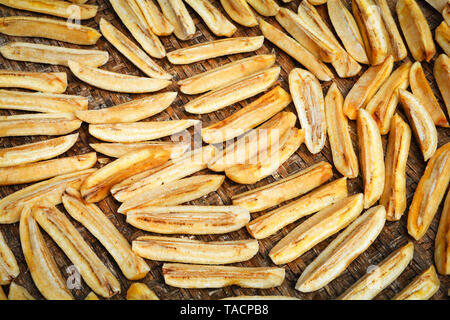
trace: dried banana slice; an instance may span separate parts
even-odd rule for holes
[[[444,20],[435,30],[435,40],[444,51],[447,55],[450,55],[450,28],[448,24]]]
[[[132,0],[128,3],[135,13],[139,12],[145,22],[152,32],[159,36],[167,36],[173,33],[174,28],[152,0]]]
[[[126,299],[129,300],[160,300],[157,296],[148,286],[143,283],[132,283],[127,291]]]
[[[29,293],[27,289],[13,282],[9,287],[8,300],[35,300],[35,298]]]
[[[275,16],[280,8],[277,3],[273,0],[247,0],[248,3],[256,10],[260,15],[268,17],[271,16]]]
[[[13,8],[17,9],[24,10],[46,14],[64,18],[73,18],[73,15],[76,14],[77,18],[83,20],[92,18],[96,16],[98,7],[94,5],[79,4],[56,0],[0,0],[0,4]]]
[[[15,257],[13,253],[7,244],[4,238],[2,233],[0,231],[0,285],[6,285],[11,283],[19,274],[20,270]]]
[[[441,215],[438,229],[435,240],[435,245],[434,258],[436,267],[439,273],[443,275],[450,275],[450,236],[450,193],[448,192],[444,203],[444,207]]]
[[[38,91],[48,93],[63,93],[67,87],[67,74],[64,72],[28,72],[4,70],[0,70],[0,87],[9,88],[20,88]]]
[[[194,22],[188,12],[182,0],[157,0],[165,17],[169,20],[170,24],[174,27],[174,33],[177,38],[181,40],[186,40],[190,39],[195,36],[196,28]]]
[[[450,114],[450,60],[448,56],[442,53],[434,62],[433,74],[447,109],[447,113]]]
[[[186,143],[163,142],[161,141],[152,141],[148,142],[128,143],[94,143],[90,144],[91,148],[98,152],[103,154],[109,157],[119,158],[128,153],[134,151],[141,149],[148,149],[156,151],[159,150],[167,150],[170,154],[171,159],[175,159],[181,157],[190,146]]]
[[[8,300],[8,299],[1,286],[0,287],[0,301],[4,300]]]
[[[434,266],[431,266],[423,272],[417,277],[406,287],[393,298],[393,300],[428,300],[439,290],[440,282],[435,270]]]
[[[258,25],[255,15],[249,6],[246,0],[220,0],[221,5],[226,12],[231,18],[233,20],[239,24],[248,27],[252,27]]]

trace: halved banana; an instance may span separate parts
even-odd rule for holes
[[[93,167],[97,161],[97,157],[95,152],[69,157],[59,158],[45,161],[0,168],[0,185],[10,185],[27,183],[39,181],[54,177],[88,169]]]
[[[0,231],[0,285],[6,285],[11,283],[19,274],[20,270],[15,257],[13,253],[7,244],[4,238],[2,233]]]
[[[27,289],[13,282],[9,287],[8,300],[35,300],[35,298],[29,293]]]
[[[61,195],[68,186],[78,188],[86,177],[94,172],[96,169],[89,169],[59,176],[54,178],[28,186],[5,197],[0,200],[0,223],[5,224],[9,224],[18,222],[23,208],[28,205],[30,206],[44,199],[54,205],[61,203]]]
[[[396,10],[400,25],[410,51],[413,57],[417,61],[422,61],[424,60],[428,62],[432,59],[436,52],[436,50],[431,31],[427,21],[421,9],[415,0],[398,0],[396,6]]]
[[[110,3],[122,22],[148,55],[157,58],[163,58],[166,54],[166,50],[160,40],[145,23],[146,19],[139,10],[133,10],[134,2],[123,0],[110,0]],[[158,73],[162,75],[163,73],[157,65],[138,47],[123,34],[111,25],[104,22],[103,27],[105,32],[101,31],[105,37],[134,64],[139,68],[144,67],[144,72],[148,72],[149,68],[152,73]]]
[[[240,194],[235,195],[232,197],[233,205],[241,206],[252,212],[258,212],[277,205],[283,202],[304,194],[321,185],[332,177],[332,166],[328,163],[322,161],[307,168],[285,178],[259,188],[254,189]]]
[[[197,13],[203,20],[210,30],[217,36],[222,36],[231,37],[235,33],[237,29],[220,11],[207,0],[186,0],[184,1],[190,5]]]
[[[341,295],[338,299],[341,300],[371,300],[394,281],[405,269],[412,259],[414,251],[414,246],[412,242],[411,242],[395,251],[386,258],[374,269],[370,272],[367,273]]]
[[[161,12],[152,0],[132,0],[128,3],[132,8],[134,12],[139,11],[144,19],[145,22],[151,30],[154,33],[159,36],[167,36],[173,33],[174,28],[167,19]]]
[[[20,88],[32,90],[49,93],[63,93],[67,87],[67,74],[64,72],[28,72],[4,70],[0,70],[0,87],[11,88]]]
[[[134,151],[141,149],[160,150],[166,150],[170,153],[171,159],[180,158],[190,146],[189,144],[185,143],[164,142],[160,141],[151,141],[149,142],[127,143],[94,143],[90,144],[91,148],[98,152],[103,154],[109,157],[119,158],[128,153]]]
[[[82,25],[58,20],[39,17],[15,16],[11,16],[0,18],[0,32],[11,36],[34,37],[38,37],[56,40],[81,45],[94,45],[102,35],[94,29]]]
[[[139,229],[151,232],[166,234],[192,234],[196,235],[207,234],[223,234],[238,230],[245,226],[250,221],[250,213],[245,209],[238,206],[162,206],[160,207],[148,207],[143,210],[135,210],[127,212],[126,222]]]
[[[423,272],[418,276],[406,287],[394,297],[393,296],[393,300],[427,300],[431,298],[438,290],[440,285],[440,281],[436,273],[434,266],[432,265]]]
[[[254,157],[262,160],[256,160],[256,163],[252,163],[254,159],[250,159],[250,164],[239,164],[226,168],[225,171],[226,176],[233,181],[242,184],[253,184],[272,174],[286,161],[294,154],[304,141],[305,137],[304,129],[291,128],[286,134],[286,138],[282,138],[279,145],[276,143],[272,145],[266,150],[262,150]]]
[[[161,205],[172,206],[182,204],[202,197],[212,192],[215,192],[222,184],[225,178],[223,175],[198,175],[192,177],[181,179],[166,183],[163,185],[141,193],[136,196],[129,199],[125,200],[118,210],[119,213],[128,214],[126,213],[132,210],[145,210],[145,208],[153,206],[163,206]]]
[[[249,260],[257,254],[259,246],[256,240],[215,241],[207,242],[182,238],[155,236],[141,236],[132,242],[133,251],[143,258],[153,260],[197,264],[226,264],[240,262]]]
[[[359,109],[364,108],[389,76],[393,68],[394,61],[392,56],[388,56],[384,62],[378,65],[369,67],[356,82],[351,89],[345,98],[343,108],[344,112],[351,120],[355,120]]]
[[[288,204],[278,208],[260,216],[249,223],[246,226],[249,233],[256,239],[263,239],[275,233],[290,224],[305,216],[321,210],[346,197],[347,197],[347,185],[346,178],[341,178],[323,186]]]
[[[274,44],[305,67],[307,69],[315,75],[320,81],[330,81],[334,76],[330,69],[315,56],[298,42],[277,28],[262,19],[259,19],[259,26],[261,31],[265,38]]]
[[[141,149],[126,154],[120,158],[106,165],[98,170],[88,177],[86,179],[81,186],[80,189],[83,199],[90,203],[99,201],[105,198],[109,193],[112,186],[142,171],[162,165],[169,160],[170,154],[165,150],[160,150],[156,152],[152,150],[145,149]]]
[[[321,210],[303,222],[284,237],[269,251],[269,256],[276,265],[288,263],[296,259],[320,242],[326,239],[344,228],[357,218],[363,209],[363,195],[360,193],[355,195],[344,198]]]
[[[280,8],[277,3],[273,0],[247,0],[247,1],[254,10],[257,11],[260,15],[268,17],[271,16],[275,16]]]
[[[188,64],[212,58],[234,54],[255,51],[261,47],[264,41],[264,36],[255,36],[253,37],[236,37],[211,41],[198,44],[188,47],[175,50],[168,53],[167,56],[168,60],[173,64]]]
[[[435,40],[447,55],[450,55],[450,28],[448,24],[444,21],[435,29]]]
[[[4,300],[8,300],[8,299],[1,286],[0,287],[0,301]]]
[[[171,81],[162,79],[150,78],[117,73],[96,68],[80,63],[73,61],[69,61],[69,67],[73,74],[79,79],[95,87],[110,91],[125,93],[144,93],[158,91],[170,85]]]
[[[0,52],[6,59],[28,62],[41,63],[55,65],[68,66],[68,61],[77,61],[88,65],[92,67],[98,67],[103,65],[109,60],[109,54],[107,51],[67,48],[58,46],[21,42],[10,42],[0,47]],[[59,0],[48,0],[53,2]]]
[[[122,202],[126,200],[134,197],[143,192],[150,190],[155,187],[177,180],[195,173],[206,168],[209,161],[213,158],[217,151],[215,147],[211,145],[196,149],[195,149],[183,155],[182,157],[168,161],[163,165],[153,169],[148,170],[131,177],[112,187],[111,192],[115,199]]]
[[[95,17],[97,13],[98,6],[94,5],[80,4],[72,3],[64,1],[56,0],[0,0],[0,4],[13,8],[17,9],[24,10],[46,14],[64,18],[72,18],[75,14],[77,18],[82,20],[87,19]]]
[[[434,61],[433,73],[434,77],[439,89],[447,109],[447,113],[450,114],[450,59],[446,54],[442,54]]]
[[[60,272],[51,252],[46,244],[38,225],[31,213],[31,208],[26,206],[21,215],[19,228],[21,245],[27,266],[34,283],[44,297],[49,300],[75,300],[68,288],[65,281]]]
[[[450,275],[450,216],[450,192],[447,192],[447,195],[444,204],[443,210],[440,219],[438,230],[435,239],[435,244],[434,259],[436,267],[439,273],[443,275]]]
[[[139,99],[132,100],[128,102],[111,107],[93,110],[80,110],[75,112],[76,117],[85,122],[92,124],[105,124],[116,123],[133,122],[145,119],[163,111],[174,101],[177,95],[177,92],[163,92],[165,93],[155,94]]]
[[[26,136],[39,135],[64,135],[79,129],[83,121],[77,120],[73,113],[54,113],[52,114],[29,114],[14,116],[16,115],[10,116],[0,117],[0,137]]]
[[[430,115],[424,106],[415,95],[403,89],[399,89],[399,97],[402,105],[408,118],[423,155],[425,161],[427,161],[436,151],[438,140],[436,127]]]
[[[334,165],[339,172],[346,177],[351,178],[355,178],[358,176],[359,172],[358,160],[351,139],[348,125],[348,121],[343,111],[343,107],[344,99],[336,84],[334,82],[330,87],[325,97],[325,109],[327,129]]]
[[[66,216],[54,206],[46,202],[42,202],[34,205],[31,211],[33,217],[38,223],[62,250],[75,266],[83,279],[90,288],[97,294],[103,297],[108,298],[116,294],[120,293],[120,283],[113,274],[98,257],[84,239],[79,232]]]
[[[446,192],[450,179],[450,143],[447,143],[438,149],[428,162],[424,173],[419,182],[415,191],[412,202],[409,208],[408,217],[408,232],[414,239],[419,240],[424,236],[429,227]]]
[[[185,104],[184,107],[187,112],[195,114],[203,114],[213,112],[221,109],[235,103],[246,99],[265,91],[273,85],[278,79],[281,69],[280,67],[276,66],[253,74],[247,77],[239,79],[232,83],[220,88],[213,90],[194,99]]]
[[[229,63],[219,67],[193,76],[179,81],[178,82],[181,92],[192,95],[195,94],[199,94],[225,86],[239,79],[244,78],[259,71],[261,71],[270,67],[275,63],[276,58],[275,54],[268,54],[264,55],[256,55]]]
[[[276,287],[281,285],[285,277],[285,271],[283,268],[267,267],[242,267],[220,266],[208,266],[170,263],[165,263],[162,268],[162,272],[164,277],[165,283],[170,286],[182,288],[219,288],[234,285],[245,288],[256,288],[263,289]]]
[[[410,77],[409,81],[412,93],[414,94],[419,101],[425,108],[433,120],[436,126],[448,127],[449,125],[445,115],[438,102],[426,78],[420,62],[415,62],[412,66],[410,70],[409,77]]]
[[[376,5],[375,0],[352,0],[352,11],[358,26],[364,43],[367,56],[371,65],[377,65],[383,63],[391,52],[392,51],[387,30],[383,20],[381,9]]]
[[[121,142],[125,143],[132,142],[136,142],[156,139],[174,134],[182,131],[190,127],[198,124],[201,120],[191,119],[184,120],[151,121],[124,123],[100,124],[89,124],[89,133],[93,136],[101,140],[111,142]]]
[[[150,289],[146,284],[142,283],[132,283],[127,291],[126,299],[129,300],[159,300],[159,299],[152,289]]]
[[[86,300],[100,300],[97,295],[93,292],[92,291],[83,299]]]
[[[384,190],[380,199],[380,204],[384,206],[386,210],[386,219],[389,221],[399,221],[406,208],[406,168],[411,139],[411,130],[407,123],[396,113],[392,119],[391,126],[385,160],[385,181]]]
[[[399,89],[406,89],[409,85],[409,72],[412,65],[411,61],[407,61],[391,73],[391,74],[378,90],[376,94],[370,99],[365,108],[372,116],[376,121],[382,135],[387,134],[391,126],[391,121],[397,107],[399,100]]]
[[[327,125],[325,115],[324,99],[321,86],[317,78],[307,70],[296,68],[289,73],[289,87],[302,129],[305,131],[305,143],[309,151],[313,154],[319,153],[324,148],[327,131]]]
[[[450,4],[447,0],[447,2],[444,9],[441,11],[445,22],[448,24],[446,25],[450,24]]]
[[[358,113],[357,124],[357,129],[359,149],[359,155],[362,175],[364,186],[364,208],[370,208],[375,202],[379,200],[383,192],[385,183],[385,165],[383,156],[384,156],[381,136],[377,125],[375,121],[369,113],[363,109],[360,109]]]
[[[239,136],[247,132],[251,129],[264,122],[282,110],[292,101],[290,94],[279,86],[277,86],[235,113],[221,121],[202,129],[202,138],[205,143],[219,143]]]
[[[356,219],[327,246],[316,258],[313,262],[308,265],[301,275],[296,284],[295,289],[302,292],[312,292],[321,289],[339,276],[348,266],[354,260],[368,248],[375,240],[383,228],[385,221],[385,210],[383,206],[377,206],[368,210]]]
[[[50,113],[64,113],[73,112],[76,110],[84,110],[88,108],[88,99],[84,97],[80,96],[45,93],[35,93],[14,91],[4,90],[0,90],[0,109],[8,109],[28,111]]]
[[[165,17],[169,20],[170,24],[174,27],[174,33],[177,38],[181,40],[186,40],[190,39],[195,36],[196,29],[195,24],[185,6],[182,0],[157,0],[160,6]]]
[[[74,145],[78,138],[78,133],[60,137],[13,147],[0,149],[0,167],[6,167],[13,166],[35,162],[37,161],[50,159],[64,153]]]
[[[327,3],[328,14],[335,30],[342,42],[347,52],[359,63],[368,64],[369,62],[362,37],[355,20],[350,12],[340,0],[328,0]]]
[[[82,198],[80,192],[73,188],[69,187],[65,191],[62,197],[62,202],[69,215],[83,225],[102,244],[115,260],[122,272],[128,280],[137,280],[146,276],[150,269],[146,262],[132,251],[129,243],[121,233],[117,229],[107,216],[94,204],[85,202]]]
[[[249,6],[246,0],[220,0],[221,5],[226,12],[231,18],[233,20],[239,24],[248,27],[252,27],[258,25],[255,15]]]

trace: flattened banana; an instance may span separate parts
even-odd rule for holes
[[[83,20],[92,18],[96,16],[98,7],[94,5],[80,4],[72,3],[64,1],[56,0],[0,0],[0,4],[13,8],[17,9],[24,10],[46,14],[64,18],[72,18],[75,13],[79,19]]]
[[[246,0],[220,0],[221,5],[226,12],[231,18],[233,20],[239,24],[248,27],[252,27],[258,25],[255,15],[249,6]]]
[[[439,290],[440,282],[435,270],[434,266],[431,266],[428,268],[418,276],[406,287],[393,298],[393,300],[428,300]]]
[[[11,283],[19,274],[20,270],[15,257],[5,240],[2,233],[0,231],[0,285],[6,285]]]

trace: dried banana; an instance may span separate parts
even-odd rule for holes
[[[181,157],[190,146],[186,143],[163,142],[157,141],[152,141],[148,142],[128,143],[94,143],[90,144],[91,148],[98,152],[103,154],[109,157],[119,158],[128,153],[134,151],[141,149],[148,149],[156,151],[159,150],[167,150],[170,154],[171,159],[175,159]]]
[[[226,12],[231,18],[233,20],[239,24],[248,27],[252,27],[258,25],[255,15],[249,6],[246,0],[220,0],[221,5]]]
[[[444,207],[441,215],[438,230],[435,239],[435,244],[434,259],[436,267],[439,273],[443,275],[449,275],[450,273],[450,214],[450,192],[448,192],[444,203]]]
[[[29,293],[27,289],[13,282],[9,287],[8,300],[35,300],[35,298]]]
[[[450,55],[450,28],[447,22],[443,21],[435,30],[435,39],[436,41],[446,54],[446,55]]]
[[[152,0],[132,0],[128,3],[136,13],[136,10],[140,11],[143,18],[146,24],[148,25],[152,32],[159,36],[167,36],[173,33],[174,28],[167,19],[161,12]]]
[[[447,109],[447,113],[450,114],[450,60],[448,56],[442,53],[434,62],[433,74]]]
[[[67,87],[67,74],[64,72],[28,72],[4,70],[0,70],[0,87],[11,88],[20,88],[32,90],[49,93],[63,93]]]
[[[13,8],[51,15],[64,18],[73,18],[74,14],[79,19],[83,20],[92,18],[96,16],[98,7],[94,5],[81,4],[71,3],[66,1],[54,0],[0,0],[0,4]]]
[[[127,291],[126,299],[129,300],[160,300],[157,296],[148,286],[143,283],[132,283]]]
[[[174,33],[177,38],[181,40],[187,40],[192,38],[195,34],[196,28],[194,22],[188,12],[182,0],[157,0],[165,17],[169,20],[170,24],[174,27]]]
[[[440,284],[439,278],[437,276],[434,266],[431,266],[428,268],[417,277],[406,287],[393,298],[393,300],[428,300],[438,291]]]
[[[19,274],[20,270],[15,257],[5,240],[2,233],[0,231],[0,285],[6,285],[11,283]]]
[[[274,0],[247,0],[251,7],[261,15],[267,17],[276,15],[280,7],[278,5]]]

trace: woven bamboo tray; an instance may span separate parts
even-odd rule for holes
[[[179,289],[165,285],[161,270],[162,262],[148,261],[152,271],[142,280],[162,299],[216,299],[240,295],[284,295],[306,299],[334,299],[364,275],[369,267],[378,263],[396,249],[413,239],[406,234],[406,212],[400,222],[388,222],[375,242],[347,268],[343,274],[324,288],[312,293],[304,294],[294,289],[295,283],[301,273],[328,244],[334,237],[325,240],[294,261],[284,266],[286,270],[286,278],[282,285],[276,288],[261,290],[240,288],[235,286],[219,289]],[[233,195],[273,182],[323,160],[333,163],[328,141],[320,154],[312,155],[303,144],[293,156],[272,175],[254,185],[239,185],[227,179],[219,190],[191,203],[198,205],[230,205]],[[47,72],[54,71],[67,71],[69,84],[66,93],[89,97],[89,109],[108,107],[141,97],[140,95],[118,94],[98,89],[81,82],[71,74],[68,68],[48,65],[10,61],[0,56],[0,69]],[[413,260],[397,280],[379,294],[375,299],[390,299],[414,278],[433,263],[434,240],[442,208],[442,204],[428,231],[421,241],[414,241],[415,249]],[[249,103],[253,98],[213,113],[197,116],[186,113],[182,106],[192,98],[179,92],[176,101],[165,111],[151,118],[155,120],[198,118],[206,126],[223,119]],[[164,91],[179,91],[175,81],[254,54],[250,53],[217,58],[188,65],[171,65],[166,58],[157,61],[163,68],[174,75],[174,83]],[[33,282],[21,251],[18,223],[10,225],[0,225],[0,229],[14,253],[19,264],[21,273],[15,281],[28,289],[35,298],[43,299]],[[81,225],[71,219],[77,228],[108,268],[114,271],[121,284],[122,292],[112,299],[123,299],[131,282],[125,278],[112,258],[98,241]],[[188,41],[180,41],[173,35],[161,38],[167,52],[194,44],[216,39],[198,15],[186,5],[197,27],[195,37]],[[407,165],[407,197],[409,205],[419,180],[425,168],[419,147],[413,137]],[[117,212],[119,203],[110,196],[97,204],[129,241],[145,233],[125,223],[125,217]],[[110,58],[104,69],[125,74],[144,75],[102,37],[94,47],[110,52]],[[259,253],[251,260],[234,265],[241,266],[274,266],[267,254],[272,246],[306,218],[303,218],[270,237],[261,241]],[[292,69],[301,65],[266,40],[256,54],[275,52],[277,56],[277,63],[282,69],[278,83],[288,91],[287,76]],[[123,26],[107,0],[90,0],[100,6],[96,18],[82,22],[83,24],[98,29],[99,18],[104,17],[134,41],[127,29]],[[75,146],[62,156],[70,156],[92,151],[88,144],[98,141],[88,134],[86,122],[80,129],[80,137]],[[69,277],[71,262],[45,232],[45,238],[64,277]],[[46,39],[10,37],[0,34],[0,45],[13,41],[24,41],[76,48],[77,46]],[[423,0],[418,0],[419,4],[424,12],[434,35],[434,29],[442,22],[442,16]],[[0,147],[8,147],[48,139],[44,136],[28,137],[0,138]],[[197,239],[214,241],[251,238],[245,229],[223,235],[192,237]],[[433,60],[429,63],[422,63],[426,76],[442,106],[443,102],[432,75]],[[450,281],[449,277],[440,276],[441,287],[432,299],[446,299]],[[0,5],[0,16],[23,15],[36,16],[40,14],[17,10]],[[336,79],[336,83],[345,96],[358,78]],[[252,36],[261,34],[258,28],[246,28],[235,24],[239,28],[234,36]],[[348,180],[350,194],[362,191],[362,178]],[[82,281],[81,288],[71,291],[77,299],[82,299],[92,290]],[[450,130],[438,128],[439,146],[450,141]],[[24,187],[18,186],[0,187],[0,198]],[[296,11],[300,0],[295,0],[288,4],[278,3]],[[351,133],[355,146],[357,142],[355,121],[351,121]],[[327,18],[326,6],[318,6],[319,11]],[[0,110],[0,115],[11,115],[19,112]],[[397,0],[388,0],[393,12]],[[281,28],[273,17],[266,20]],[[325,93],[331,83],[321,83]],[[214,4],[226,15],[218,0]],[[296,113],[292,103],[286,109]],[[387,136],[383,136],[383,143],[385,151]],[[251,214],[256,217],[264,212]],[[341,176],[335,171],[334,178]],[[437,46],[439,54],[443,51]]]

